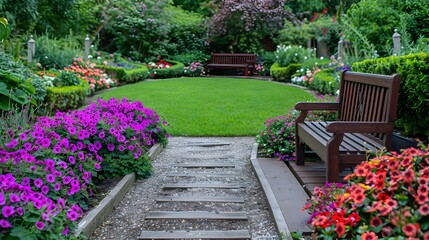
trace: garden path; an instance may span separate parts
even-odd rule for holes
[[[154,173],[149,179],[138,180],[119,205],[97,231],[92,235],[91,239],[202,239],[204,235],[213,239],[279,239],[270,210],[262,189],[252,169],[250,158],[252,148],[254,141],[254,137],[212,138],[195,138],[173,137],[166,148],[153,162]]]

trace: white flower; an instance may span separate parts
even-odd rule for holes
[[[88,55],[88,59],[92,59],[94,57],[92,55]]]
[[[307,57],[307,56],[305,56],[304,58],[306,61]]]
[[[322,60],[325,58],[322,56],[319,58]]]

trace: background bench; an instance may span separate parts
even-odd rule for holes
[[[400,79],[399,75],[390,76],[344,71],[341,76],[339,103],[297,103],[294,108],[302,112],[296,120],[296,149],[297,165],[304,165],[304,143],[309,147],[325,162],[327,182],[338,182],[340,172],[348,167],[352,167],[366,160],[367,151],[376,151],[384,147],[388,150],[392,149],[391,141],[396,115],[397,102],[399,93]],[[309,110],[334,110],[338,112],[337,121],[331,122],[314,122],[304,121]]]
[[[206,65],[206,72],[209,73],[210,69],[225,69],[240,70],[244,70],[244,75],[247,76],[253,72],[254,66],[256,62],[256,54],[245,54],[241,53],[237,54],[225,53],[212,53],[209,61]]]

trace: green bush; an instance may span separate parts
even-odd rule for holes
[[[339,77],[337,72],[335,72],[335,68],[331,68],[329,69],[324,69],[314,74],[313,77],[312,84],[311,82],[310,88],[316,90],[321,94],[335,94],[339,89]]]
[[[210,55],[208,55],[200,51],[193,51],[195,52],[184,53],[176,55],[173,57],[171,57],[172,60],[180,62],[187,66],[188,66],[193,62],[199,62],[203,63],[207,61],[208,58],[210,58]]]
[[[66,36],[66,38],[60,39],[52,39],[47,35],[35,37],[36,42],[36,46],[35,58],[38,63],[40,63],[42,68],[47,69],[55,68],[56,69],[62,69],[65,67],[67,67],[73,63],[73,59],[77,56],[82,56],[81,44],[71,35]]]
[[[25,77],[21,75],[12,73],[5,71],[0,70],[0,110],[8,111],[15,107],[16,104],[18,107],[26,105],[31,102],[31,103],[36,104],[35,100],[30,97],[35,94],[35,89],[33,85],[28,81],[27,81]]]
[[[293,63],[295,64],[290,64],[287,66],[285,67],[281,67],[277,62],[273,64],[270,69],[270,75],[272,76],[273,80],[283,82],[290,82],[291,80],[292,75],[293,75],[301,68],[301,64],[299,64]]]
[[[184,70],[184,64],[180,62],[168,60],[165,60],[169,63],[173,64],[172,66],[168,68],[152,69],[150,71],[150,77],[156,79],[171,78],[175,77],[179,77],[183,76]]]
[[[390,75],[397,73],[401,74],[402,78],[398,105],[396,126],[402,130],[407,135],[421,137],[425,139],[429,139],[429,89],[429,53],[419,53],[399,57],[395,56],[364,61],[353,64],[352,67],[353,71]]]
[[[145,66],[141,64],[128,62],[126,63],[131,64],[139,68],[136,68],[127,70],[127,69],[121,67],[104,65],[97,65],[97,68],[103,69],[106,73],[112,76],[113,78],[117,79],[120,84],[133,83],[137,82],[142,81],[148,78],[149,74],[149,69]]]
[[[61,71],[59,75],[60,76],[55,77],[53,81],[53,85],[56,87],[57,87],[76,86],[80,84],[80,82],[77,74],[73,72],[63,71]]]
[[[57,110],[66,111],[70,109],[76,109],[82,106],[84,103],[85,98],[89,95],[90,91],[89,84],[85,80],[79,79],[80,85],[75,86],[59,87],[48,87],[47,92],[45,99],[47,104],[50,104],[50,108],[53,110]]]

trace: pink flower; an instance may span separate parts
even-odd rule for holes
[[[2,213],[5,218],[7,218],[14,214],[15,212],[14,207],[10,206],[4,206],[2,209]]]
[[[43,230],[45,226],[45,224],[43,222],[39,221],[38,220],[35,224],[36,228],[40,229],[38,230]]]
[[[12,228],[12,225],[10,224],[11,223],[3,219],[0,219],[0,227],[4,229],[8,228]]]

